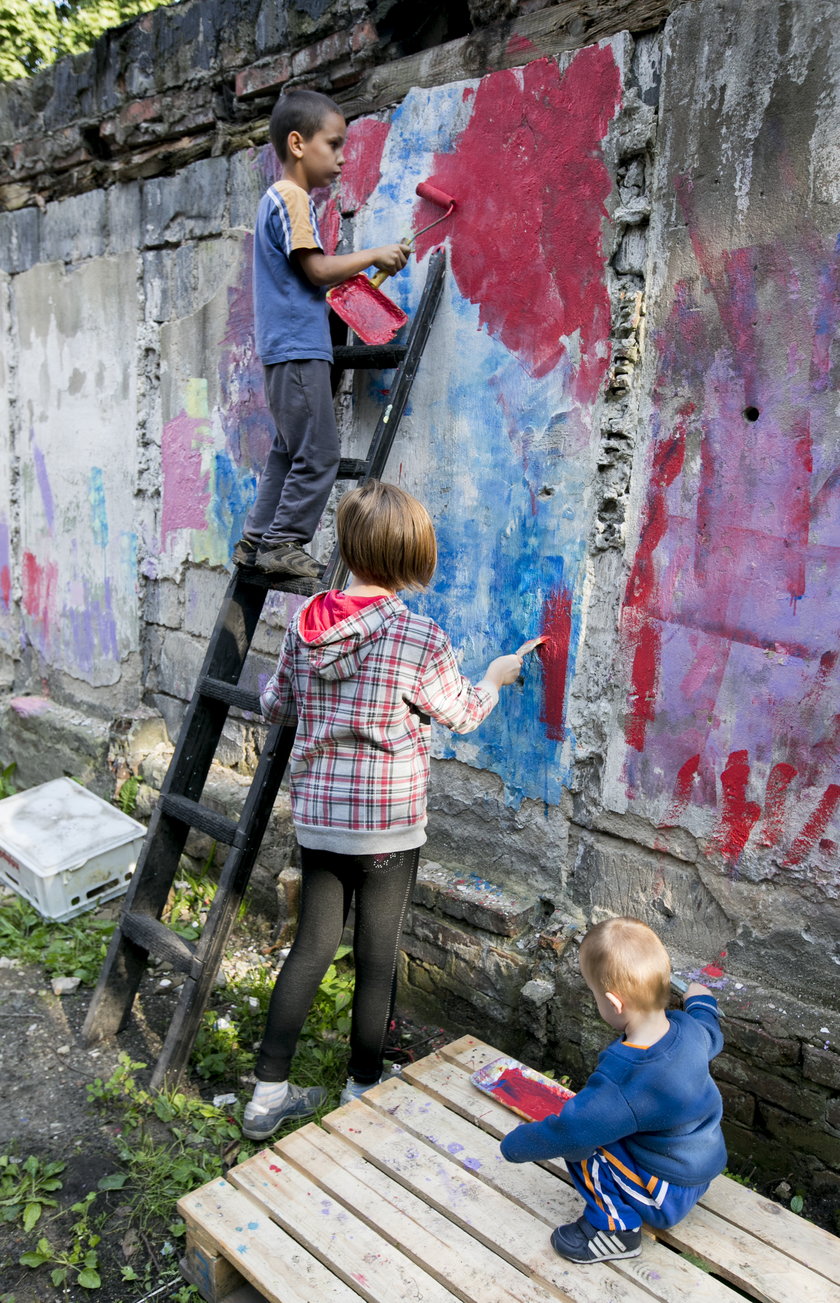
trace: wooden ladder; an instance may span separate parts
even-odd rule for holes
[[[150,1082],[153,1089],[174,1085],[185,1069],[285,771],[295,734],[295,727],[271,726],[238,822],[219,814],[201,803],[202,791],[231,706],[259,714],[259,696],[238,686],[247,655],[269,588],[306,594],[344,584],[347,573],[335,546],[322,581],[284,581],[236,568],[228,586],[128,892],[84,1022],[83,1037],[88,1042],[115,1035],[126,1025],[139,984],[151,955],[168,962],[185,977],[177,1006]],[[445,255],[441,249],[432,254],[425,286],[405,343],[379,346],[354,345],[336,348],[335,365],[341,369],[397,367],[388,404],[380,415],[365,460],[341,459],[337,478],[365,480],[382,476],[441,297],[445,272]],[[201,937],[194,943],[182,938],[160,920],[191,828],[198,829],[230,848]]]

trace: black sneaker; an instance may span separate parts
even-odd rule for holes
[[[257,556],[258,548],[256,544],[242,537],[236,545],[232,554],[232,563],[236,566],[248,569],[253,568],[255,564]]]
[[[259,573],[274,576],[283,576],[300,579],[320,579],[325,568],[308,554],[298,542],[285,541],[269,547],[261,546],[256,553],[255,568]]]
[[[635,1257],[641,1253],[641,1230],[613,1231],[593,1227],[583,1215],[576,1222],[558,1227],[551,1234],[551,1245],[562,1258],[582,1264]]]

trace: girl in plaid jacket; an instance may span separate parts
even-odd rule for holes
[[[449,639],[431,619],[410,612],[396,594],[400,589],[421,589],[431,581],[437,558],[434,527],[423,505],[398,487],[371,480],[342,497],[337,514],[338,543],[352,579],[346,590],[321,593],[305,604],[287,631],[276,670],[261,697],[262,714],[271,723],[297,724],[289,768],[292,810],[302,867],[300,919],[295,941],[275,985],[256,1069],[257,1088],[245,1111],[243,1131],[253,1139],[267,1139],[285,1120],[311,1115],[327,1098],[323,1087],[298,1088],[287,1080],[297,1039],[322,978],[334,955],[355,896],[355,983],[350,1042],[350,1075],[340,1100],[344,1104],[381,1080],[385,1040],[393,1010],[399,945],[425,833],[431,717],[459,734],[474,730],[497,704],[500,687],[518,679],[522,663],[520,652],[495,658],[475,686],[460,674]]]

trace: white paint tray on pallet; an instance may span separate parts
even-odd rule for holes
[[[126,891],[146,832],[144,826],[69,778],[60,778],[27,790],[0,801],[0,880],[35,906],[43,916],[62,922]]]

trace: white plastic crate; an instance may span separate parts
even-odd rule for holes
[[[146,831],[144,826],[67,777],[39,785],[0,801],[0,879],[36,907],[44,917],[64,921],[124,892],[132,876]]]

